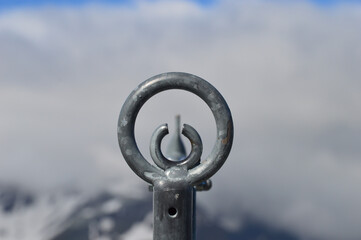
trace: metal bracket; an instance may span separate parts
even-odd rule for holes
[[[209,83],[201,78],[190,74],[173,72],[157,75],[141,83],[127,98],[121,110],[118,122],[118,139],[120,148],[125,160],[132,170],[142,179],[154,186],[153,190],[154,204],[154,240],[190,240],[195,239],[194,228],[194,214],[195,186],[201,190],[207,190],[207,180],[219,170],[226,160],[230,152],[233,140],[233,123],[231,113],[226,102],[220,93]],[[161,141],[168,132],[168,124],[163,124],[155,130],[151,139],[150,147],[151,157],[156,165],[150,164],[139,151],[134,135],[135,120],[139,111],[145,102],[156,94],[169,89],[181,89],[194,93],[204,100],[211,110],[215,118],[217,130],[217,137],[211,153],[205,160],[200,161],[203,148],[201,138],[195,129],[186,123],[183,127],[182,134],[190,140],[192,148],[190,154],[183,160],[177,162],[167,159],[163,154],[160,148]]]

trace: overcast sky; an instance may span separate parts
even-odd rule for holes
[[[0,181],[19,184],[38,189],[49,189],[66,185],[76,185],[88,189],[97,189],[114,181],[129,185],[146,186],[125,164],[118,147],[116,128],[119,111],[127,96],[139,83],[157,74],[172,71],[188,72],[206,79],[220,91],[230,106],[234,118],[235,136],[233,149],[225,165],[213,178],[214,186],[211,191],[199,194],[199,201],[215,213],[223,212],[233,223],[242,224],[242,216],[252,216],[274,227],[289,231],[305,239],[361,239],[361,111],[361,4],[357,1],[215,1],[182,2],[157,0],[117,4],[91,4],[65,5],[50,4],[22,5],[0,4],[0,172]],[[175,114],[182,114],[182,121],[195,127],[202,137],[206,156],[214,143],[216,131],[210,110],[194,95],[180,91],[170,91],[156,96],[146,103],[137,120],[136,135],[143,154],[149,158],[148,147],[151,134],[159,124],[168,123],[172,126]]]

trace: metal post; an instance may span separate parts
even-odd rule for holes
[[[155,183],[153,195],[154,217],[154,228],[153,239],[162,240],[169,240],[173,239],[178,240],[186,240],[193,239],[195,229],[193,229],[193,196],[194,188],[186,183],[184,182],[165,182]]]
[[[216,173],[226,160],[231,149],[233,138],[233,123],[231,113],[222,95],[208,82],[196,76],[185,73],[164,73],[151,78],[139,85],[128,97],[121,110],[118,123],[118,139],[121,151],[127,163],[138,176],[153,186],[154,227],[153,240],[195,240],[194,222],[195,190],[208,190],[211,185],[209,178]],[[160,125],[154,132],[151,139],[150,148],[151,156],[155,164],[151,164],[143,157],[138,148],[134,136],[135,120],[140,109],[149,98],[158,93],[170,89],[181,89],[192,92],[202,98],[210,108],[216,121],[217,131],[217,138],[211,153],[206,159],[200,161],[203,148],[201,138],[195,129],[189,125],[183,124],[182,134],[190,140],[192,149],[189,155],[184,159],[171,160],[165,157],[160,149],[161,141],[168,132],[167,124]]]

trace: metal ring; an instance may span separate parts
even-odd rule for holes
[[[172,161],[167,159],[163,154],[161,150],[161,142],[165,135],[169,133],[167,124],[163,124],[156,129],[153,134],[151,140],[150,148],[151,156],[156,165],[164,170],[176,166],[183,166],[187,169],[189,169],[199,162],[202,152],[203,148],[201,139],[199,135],[195,129],[189,125],[185,124],[183,129],[182,134],[186,136],[190,140],[192,149],[190,154],[183,160],[179,161]]]
[[[206,102],[213,114],[216,122],[217,132],[217,138],[210,155],[198,165],[189,170],[185,180],[191,184],[196,184],[209,178],[218,171],[224,163],[230,152],[233,140],[233,123],[230,110],[226,102],[220,93],[211,84],[199,77],[186,73],[180,73],[175,72],[161,74],[148,79],[139,85],[127,98],[120,112],[118,123],[118,140],[121,151],[127,163],[136,174],[144,180],[150,183],[166,176],[163,170],[150,164],[141,154],[135,141],[134,132],[135,121],[140,109],[147,100],[156,94],[163,91],[171,89],[182,89],[194,93]]]

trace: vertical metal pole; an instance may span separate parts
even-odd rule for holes
[[[179,182],[166,182],[163,181],[155,183],[154,187],[153,197],[154,217],[154,225],[153,240],[193,240],[194,232],[194,221],[193,216],[194,203],[193,199],[194,193],[194,188],[185,183]]]
[[[174,182],[164,181],[157,181],[154,186],[153,193],[154,225],[153,240],[166,240],[170,239],[179,240],[195,240],[195,201],[194,197],[196,192],[194,187],[183,181]],[[184,144],[181,138],[181,128],[180,115],[175,116],[175,132],[167,148],[166,154],[168,159],[170,159],[175,162],[179,162],[186,158],[186,152]]]

